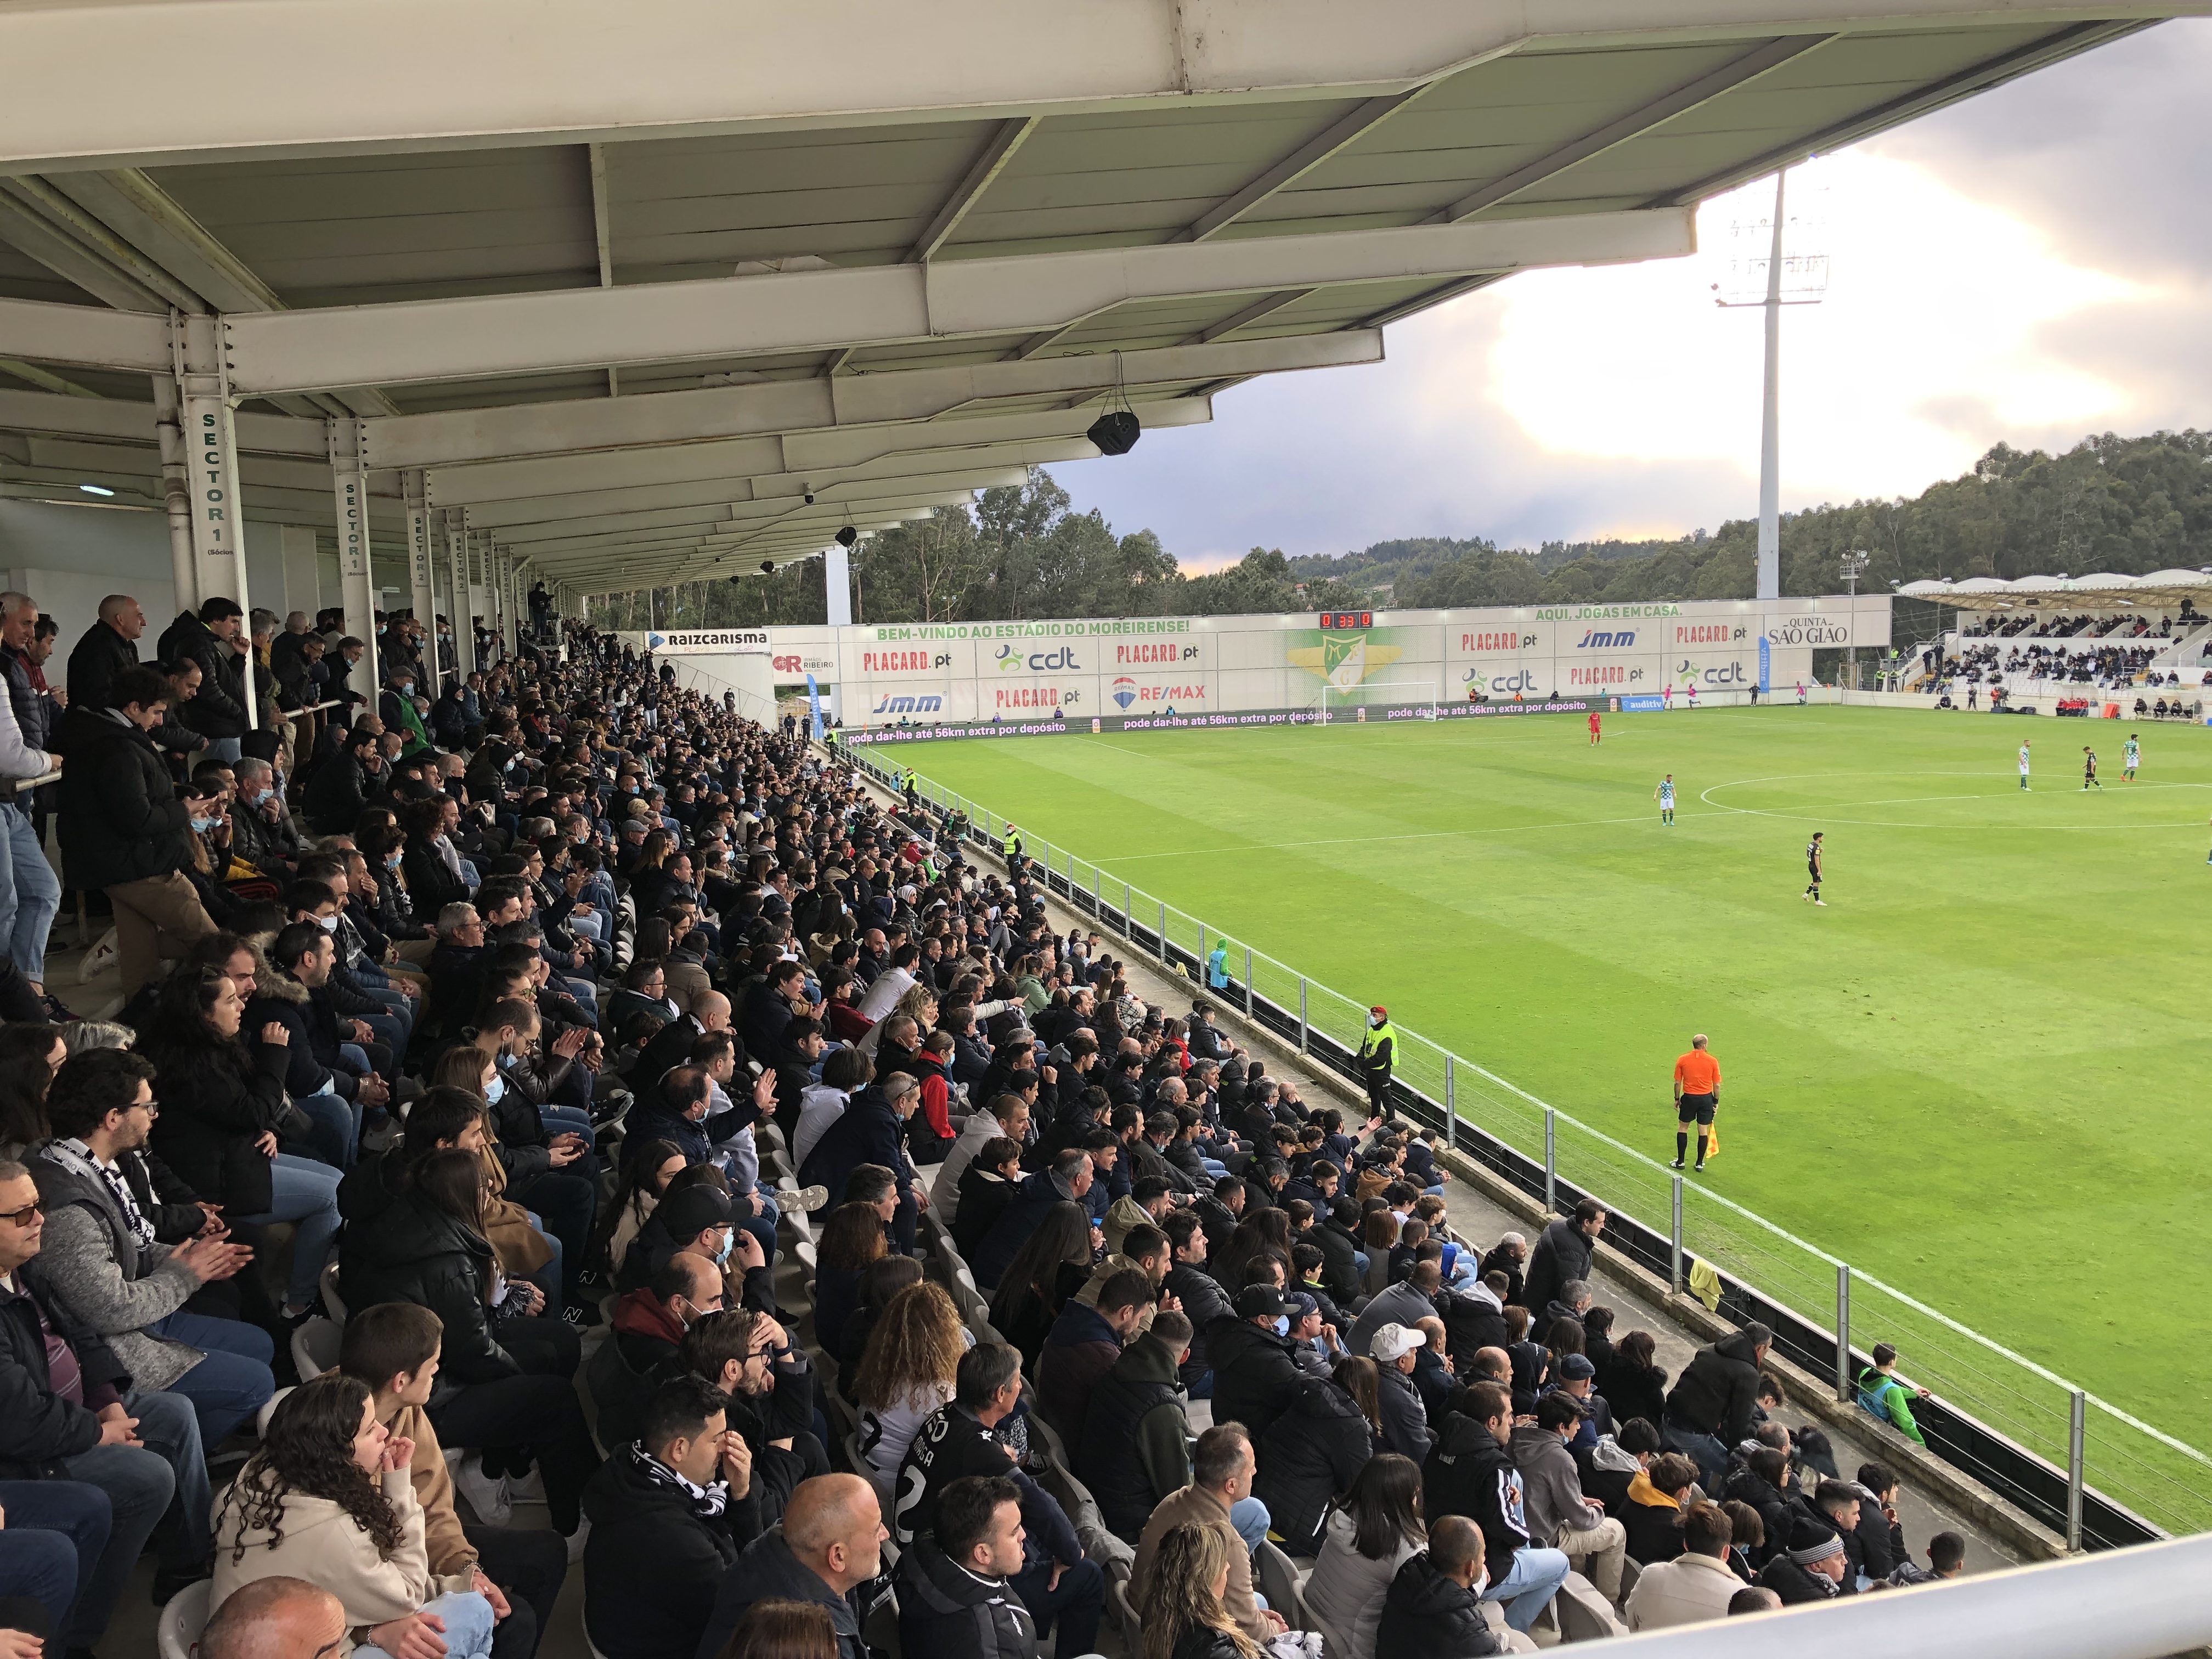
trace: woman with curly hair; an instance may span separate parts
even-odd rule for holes
[[[860,1404],[860,1450],[871,1466],[887,1478],[896,1476],[905,1453],[924,1419],[954,1398],[957,1367],[966,1346],[964,1329],[949,1294],[935,1284],[922,1281],[899,1292],[890,1300],[871,1334],[854,1384]]]
[[[1224,1528],[1186,1523],[1171,1528],[1161,1538],[1140,1614],[1143,1659],[1261,1659],[1261,1650],[1231,1618],[1223,1605],[1231,1565],[1231,1535]]]
[[[469,1588],[474,1573],[434,1576],[428,1569],[422,1513],[410,1477],[412,1441],[390,1434],[374,1410],[372,1390],[356,1379],[333,1374],[313,1379],[287,1394],[272,1415],[261,1446],[216,1507],[216,1563],[210,1613],[247,1583],[279,1575],[303,1579],[331,1591],[343,1605],[348,1629],[337,1655],[370,1645],[397,1655],[431,1637],[441,1639],[448,1659],[487,1659],[496,1621],[489,1600]]]

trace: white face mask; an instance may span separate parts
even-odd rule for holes
[[[496,1073],[485,1087],[485,1097],[488,1104],[495,1104],[502,1098],[506,1090],[506,1080]]]
[[[327,916],[319,916],[315,919],[318,926],[327,933],[334,933],[337,927],[338,918],[336,914]]]

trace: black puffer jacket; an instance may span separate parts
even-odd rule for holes
[[[154,739],[119,716],[73,706],[64,722],[64,743],[69,758],[58,787],[58,829],[64,883],[77,891],[97,890],[190,868],[192,860],[190,819]]]
[[[244,702],[242,660],[229,642],[217,639],[193,612],[182,612],[160,638],[157,650],[161,661],[172,665],[187,658],[199,665],[203,677],[199,690],[178,714],[182,725],[214,740],[242,736],[249,726]]]
[[[1293,1358],[1291,1340],[1232,1316],[1215,1321],[1206,1331],[1208,1357],[1214,1376],[1212,1413],[1215,1423],[1240,1422],[1249,1430],[1255,1444],[1262,1443],[1273,1423],[1291,1405],[1304,1379]]]
[[[1724,1445],[1733,1445],[1748,1436],[1754,1423],[1759,1375],[1753,1343],[1746,1333],[1737,1332],[1698,1352],[1665,1399],[1666,1413],[1680,1424],[1718,1437]]]
[[[1422,1659],[1475,1659],[1501,1652],[1500,1640],[1482,1619],[1480,1597],[1440,1571],[1425,1551],[1413,1555],[1401,1566],[1387,1593],[1377,1632],[1377,1654],[1419,1655]]]
[[[384,1208],[372,1226],[349,1225],[340,1241],[340,1286],[345,1301],[351,1309],[397,1301],[428,1307],[443,1322],[443,1356],[438,1381],[465,1384],[494,1381],[521,1374],[521,1366],[498,1342],[484,1300],[493,1270],[493,1249],[482,1235],[411,1191]]]
[[[1019,1595],[1006,1581],[985,1580],[956,1565],[929,1539],[919,1540],[901,1559],[897,1569],[901,1659],[1037,1659],[1035,1625]]]
[[[1377,1439],[1353,1397],[1332,1380],[1310,1377],[1267,1432],[1259,1455],[1253,1494],[1268,1507],[1273,1526],[1293,1552],[1309,1556],[1318,1553],[1322,1528],[1330,1502],[1348,1492],[1355,1478],[1377,1450]]]
[[[161,1114],[155,1121],[150,1144],[178,1176],[208,1201],[222,1205],[232,1218],[262,1215],[272,1207],[273,1183],[270,1160],[255,1145],[263,1132],[282,1133],[291,1111],[285,1100],[283,1085],[290,1056],[288,1047],[259,1042],[258,1028],[240,1030],[240,1041],[173,1045],[157,1025],[143,1050],[161,1073]]]
[[[1518,1300],[1534,1315],[1556,1298],[1562,1285],[1571,1280],[1588,1280],[1594,1254],[1593,1242],[1584,1235],[1574,1217],[1571,1215],[1552,1222],[1540,1235],[1530,1256],[1524,1288]],[[1544,1331],[1533,1331],[1532,1334],[1541,1336]]]
[[[725,1583],[758,1532],[757,1504],[751,1496],[729,1501],[720,1514],[706,1515],[700,1502],[671,1479],[657,1478],[629,1448],[622,1448],[600,1466],[586,1487],[581,1506],[592,1528],[584,1556],[586,1624],[592,1650],[610,1659],[685,1659],[697,1648]],[[817,1578],[820,1598],[831,1595]]]

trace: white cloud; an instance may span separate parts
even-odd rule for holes
[[[1833,275],[1826,302],[1784,313],[1783,459],[1785,506],[1910,493],[1964,470],[1992,443],[2064,448],[2090,431],[2212,425],[2203,389],[2212,380],[2212,218],[2200,210],[2212,153],[2202,92],[2212,73],[2212,22],[2173,22],[2037,74],[1824,161]],[[1131,456],[1054,469],[1083,507],[1099,506],[1122,531],[1148,526],[1194,568],[1235,558],[1256,544],[1297,553],[1343,551],[1391,537],[1486,536],[1507,545],[1601,536],[1670,535],[1756,512],[1760,325],[1756,311],[1717,312],[1710,302],[1714,258],[1640,266],[1528,274],[1390,327],[1383,366],[1266,377],[1218,397],[1214,425],[1148,434]],[[1725,198],[1705,212],[1706,247],[1716,249],[1730,213]]]
[[[1908,493],[1971,465],[1990,428],[2087,429],[2124,415],[2128,394],[2109,377],[2044,347],[2042,328],[2093,307],[2142,301],[2153,289],[2068,262],[2038,229],[2002,210],[1975,202],[1917,165],[1855,151],[1803,168],[1803,184],[1825,187],[1826,228],[1808,238],[1831,255],[1826,300],[1783,309],[1783,491],[1788,506],[1860,495]],[[1731,222],[1756,221],[1771,207],[1769,180],[1707,202],[1699,215],[1700,254],[1692,259],[1529,274],[1502,287],[1504,318],[1488,362],[1490,394],[1544,448],[1554,453],[1651,460],[1714,459],[1756,473],[1763,331],[1760,309],[1717,307],[1711,293],[1727,261]]]

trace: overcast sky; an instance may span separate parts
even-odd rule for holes
[[[2066,447],[2090,431],[2141,432],[2212,423],[2212,21],[2175,21],[2044,71],[1799,171],[1832,263],[1826,301],[1784,313],[1783,506],[1905,494],[1965,470],[1993,443]],[[1487,536],[1510,546],[1553,539],[1676,534],[1757,510],[1759,312],[1716,308],[1710,286],[1725,272],[1733,224],[1771,206],[1771,180],[1705,204],[1695,259],[1524,275],[1389,328],[1383,366],[1271,376],[1218,398],[1213,425],[1148,434],[1130,456],[1054,468],[1080,507],[1099,506],[1121,532],[1150,526],[1188,569],[1213,568],[1261,544],[1292,553],[1341,552],[1398,535]]]

